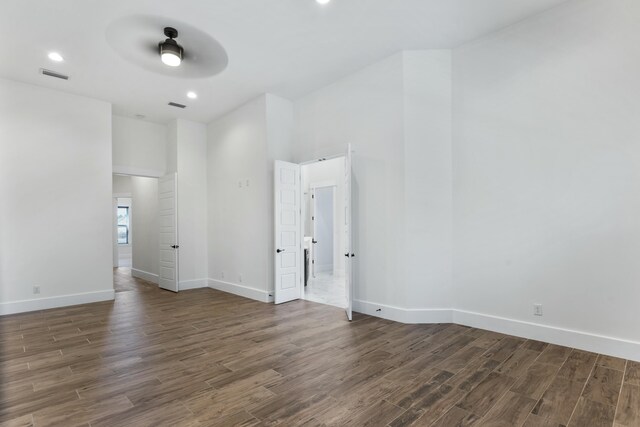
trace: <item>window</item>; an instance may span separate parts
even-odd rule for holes
[[[117,210],[118,240],[118,244],[124,245],[129,244],[129,226],[130,222],[129,213],[129,207],[125,206],[118,206]]]

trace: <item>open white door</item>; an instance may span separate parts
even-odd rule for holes
[[[281,161],[275,161],[274,175],[275,217],[274,235],[275,253],[274,277],[275,291],[274,299],[277,304],[299,299],[302,293],[303,279],[302,244],[303,243],[301,214],[301,171],[299,165]]]
[[[316,264],[316,259],[317,237],[316,206],[315,192],[315,188],[310,188],[311,196],[310,208],[311,210],[311,232],[312,238],[310,248],[310,259],[311,277],[316,279],[316,272],[315,268]]]
[[[353,225],[352,216],[352,205],[351,201],[352,193],[352,175],[351,166],[352,162],[351,155],[351,145],[348,143],[347,152],[345,158],[345,252],[345,281],[346,303],[346,313],[350,322],[352,319],[353,290],[353,259],[355,255],[352,245],[352,229]]]
[[[178,293],[178,247],[177,206],[177,173],[172,173],[158,179],[159,215],[159,287]]]

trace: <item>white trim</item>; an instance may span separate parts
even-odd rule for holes
[[[133,268],[131,268],[131,275],[134,277],[138,278],[157,284],[159,283],[159,276],[156,274],[151,273],[141,270]]]
[[[140,168],[127,166],[113,165],[112,171],[114,175],[115,174],[133,176],[148,177],[155,178],[159,178],[165,175],[165,172],[163,171],[144,169]]]
[[[225,292],[266,303],[273,302],[272,293],[254,288],[249,287],[233,283],[212,279],[208,279],[208,287],[214,289]]]
[[[325,156],[311,160],[300,162],[299,165],[302,166],[318,163],[331,160],[345,157],[345,153],[340,154]]]
[[[204,278],[205,279],[198,279],[183,281],[179,282],[179,291],[189,290],[193,289],[206,288],[208,287],[208,279]]]
[[[113,300],[115,297],[115,293],[113,289],[100,291],[65,295],[61,296],[41,298],[37,299],[16,301],[0,303],[0,315],[4,315],[27,312],[84,304]]]
[[[414,324],[453,323],[545,342],[592,352],[604,354],[626,359],[640,361],[640,342],[551,326],[478,313],[452,309],[408,309],[360,300],[353,300],[353,311],[402,323]]]
[[[353,311],[402,323],[413,324],[446,323],[452,323],[453,317],[451,309],[407,309],[383,304],[379,304],[367,301],[353,299]]]
[[[454,310],[453,317],[454,323],[493,331],[546,342],[550,343],[632,360],[640,361],[640,342],[590,333],[506,318],[461,310]]]
[[[324,181],[320,182],[310,183],[309,188],[311,190],[315,190],[321,188],[333,187],[337,187],[337,185],[335,181],[331,180],[329,181]]]

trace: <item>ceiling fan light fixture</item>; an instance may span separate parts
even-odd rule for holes
[[[168,66],[175,67],[179,66],[181,64],[183,57],[183,48],[174,40],[178,35],[178,31],[171,27],[166,27],[164,30],[164,34],[168,37],[165,41],[159,43],[159,52],[163,63]]]

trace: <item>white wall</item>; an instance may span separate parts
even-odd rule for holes
[[[457,307],[464,310],[597,335],[640,341],[637,312],[640,299],[640,146],[637,139],[640,134],[640,27],[640,3],[632,0],[584,0],[571,2],[488,37],[454,50],[454,264]],[[544,304],[544,317],[533,317],[533,303]]]
[[[179,277],[181,290],[206,286],[208,277],[207,230],[207,126],[200,123],[183,120],[176,120],[177,145],[178,199]]]
[[[157,283],[159,268],[159,240],[158,191],[158,179],[145,177],[131,177],[132,197],[131,225],[133,230],[132,241],[132,273],[136,276]]]
[[[355,298],[359,310],[375,312],[378,307],[391,310],[395,308],[450,309],[452,304],[451,283],[451,119],[451,69],[449,51],[426,51],[422,52],[403,52],[377,63],[295,102],[295,121],[296,159],[302,161],[345,152],[348,143],[353,144],[353,199],[356,227],[354,231],[355,259]],[[436,311],[434,320],[447,320]]]
[[[114,195],[130,195],[132,190],[131,181],[131,176],[115,175],[114,173],[112,180],[112,191]]]
[[[357,260],[354,273],[358,284],[355,290],[355,299],[403,307],[406,300],[402,249],[404,245],[402,232],[404,171],[403,166],[403,67],[402,54],[397,54],[294,102],[295,124],[295,157],[297,161],[306,161],[327,156],[345,153],[349,142],[355,150],[353,161],[353,207],[357,222],[354,232],[354,241]]]
[[[273,289],[273,264],[274,260],[273,229],[273,171],[274,159],[292,161],[292,148],[293,105],[288,101],[267,93],[208,125],[207,172],[209,270],[210,285],[219,289],[235,292],[252,298],[267,301]]]
[[[274,239],[275,232],[273,215],[274,209],[274,190],[273,181],[275,160],[293,162],[293,133],[294,119],[292,102],[271,94],[264,94],[265,110],[266,152],[267,169],[264,178],[268,188],[264,193],[266,210],[268,217],[266,246],[267,260],[267,290],[272,293],[275,287],[274,282],[274,268],[275,258],[274,250],[275,246]]]
[[[452,272],[452,119],[452,65],[451,52],[447,50],[432,50],[428,51],[407,51],[403,53],[404,67],[404,188],[405,220],[404,227],[405,239],[404,266],[407,272],[405,279],[408,290],[407,308],[451,308],[453,303]]]
[[[113,299],[112,268],[112,236],[111,107],[108,103],[20,83],[0,79],[0,195],[0,314],[109,299]],[[40,286],[41,294],[34,295],[32,286]]]
[[[266,101],[263,95],[208,125],[207,171],[209,274],[213,286],[251,287],[262,300],[269,291],[268,265],[271,249],[267,251],[271,226],[266,194],[272,194],[272,179],[268,179],[266,112]]]
[[[165,173],[167,161],[167,136],[168,130],[166,125],[159,124],[131,118],[114,115],[112,124],[113,138],[113,172],[144,176],[161,176]]]

